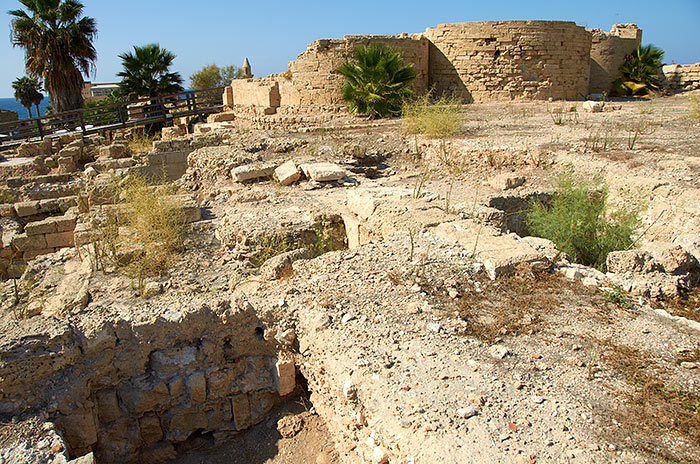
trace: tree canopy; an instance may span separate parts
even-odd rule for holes
[[[14,96],[17,101],[20,101],[23,106],[27,108],[29,116],[29,118],[32,118],[31,106],[36,106],[38,118],[40,116],[39,105],[44,97],[41,92],[41,85],[37,79],[28,77],[17,78],[12,84],[12,88],[14,89]]]
[[[195,90],[199,90],[217,87],[221,87],[229,85],[232,80],[245,77],[242,69],[232,65],[220,67],[215,64],[211,64],[205,66],[201,69],[190,76],[191,88]]]
[[[11,16],[11,44],[25,49],[25,67],[29,77],[43,80],[53,108],[57,112],[81,108],[83,104],[82,90],[84,81],[83,74],[88,75],[93,70],[97,54],[93,44],[97,34],[96,23],[94,19],[83,15],[83,4],[75,0],[19,0],[26,9],[11,10],[7,13]]]
[[[144,46],[133,46],[134,51],[118,55],[122,62],[123,70],[117,74],[122,80],[120,84],[121,93],[131,99],[142,97],[152,97],[176,93],[183,90],[182,84],[183,80],[179,73],[170,71],[170,67],[177,56],[158,44],[149,44]]]

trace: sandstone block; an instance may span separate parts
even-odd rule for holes
[[[201,403],[206,401],[207,394],[206,379],[204,373],[200,371],[193,374],[189,376],[187,380],[187,384],[190,394],[191,400],[196,403]]]
[[[313,181],[321,182],[328,181],[334,181],[342,179],[346,174],[344,169],[336,164],[332,163],[315,163],[311,164],[306,164],[299,166],[306,177]]]
[[[118,395],[122,402],[127,408],[130,413],[138,415],[153,410],[167,402],[170,395],[167,387],[162,381],[148,380],[134,382],[135,384],[119,390]]]
[[[294,161],[289,160],[284,163],[275,169],[274,173],[274,177],[282,186],[290,185],[297,181],[301,178],[301,173],[299,169]]]
[[[114,143],[114,144],[102,147],[100,149],[99,153],[100,157],[104,157],[108,158],[115,159],[125,158],[129,156],[128,147],[124,144],[118,143]]]
[[[52,234],[57,232],[56,221],[51,217],[40,221],[31,222],[26,225],[24,231],[28,236],[34,236],[44,234]]]
[[[142,441],[148,446],[153,445],[163,439],[163,433],[159,418],[154,414],[147,414],[139,419],[139,425]]]
[[[25,250],[23,253],[23,257],[25,261],[33,259],[37,257],[38,256],[49,254],[54,252],[56,250],[53,248],[46,248],[44,249],[33,249]]]
[[[603,110],[603,105],[601,102],[588,100],[589,101],[585,101],[582,105],[582,109],[587,112],[595,113],[602,112]]]
[[[666,242],[650,242],[641,247],[643,251],[649,253],[653,258],[656,264],[662,268],[664,272],[671,274],[675,274],[684,272],[688,272],[698,267],[698,262],[693,256],[680,245]]]
[[[251,427],[252,424],[250,404],[248,395],[244,394],[240,394],[231,398],[231,404],[234,422],[237,431],[244,430]]]
[[[347,195],[347,205],[349,209],[361,219],[366,220],[373,214],[379,202],[373,197],[367,194],[363,194],[354,190],[350,190]]]
[[[213,114],[207,117],[207,123],[215,123],[233,121],[236,119],[234,112],[224,112],[220,113]]]
[[[25,232],[24,234],[18,234],[14,235],[11,239],[11,244],[20,250],[24,251],[33,250],[42,250],[48,248],[45,239],[45,235],[28,236]]]
[[[167,441],[161,441],[155,445],[141,452],[141,462],[148,463],[162,463],[169,462],[177,457],[177,454],[173,445]]]
[[[63,432],[63,436],[72,448],[87,448],[97,442],[97,430],[92,410],[79,410],[70,415],[57,417],[56,422]]]
[[[238,182],[243,182],[255,179],[269,177],[273,175],[277,166],[275,165],[257,165],[251,164],[249,165],[239,166],[231,170],[231,175],[234,180]]]
[[[24,202],[20,202],[13,204],[18,216],[23,217],[33,216],[34,215],[39,214],[40,210],[39,201],[28,201]]]
[[[182,131],[179,126],[175,126],[171,127],[166,127],[162,128],[161,132],[162,140],[168,140],[179,137],[183,135]]]
[[[4,217],[9,218],[15,217],[17,214],[15,210],[14,205],[10,204],[0,204],[0,217]]]
[[[95,399],[97,406],[97,410],[99,421],[104,424],[112,422],[122,417],[122,413],[119,407],[117,398],[116,391],[112,389],[100,390],[95,395]]]
[[[295,387],[296,370],[294,362],[292,359],[278,359],[275,365],[275,378],[277,385],[279,396],[285,396],[293,392]]]
[[[190,407],[173,411],[166,432],[166,438],[170,441],[182,441],[188,438],[194,432],[199,429],[206,429],[208,421],[207,415],[196,407]]]

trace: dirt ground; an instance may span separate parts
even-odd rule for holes
[[[91,271],[73,251],[36,259],[30,293],[45,302],[40,315],[47,333],[57,321],[67,318],[75,325],[95,327],[121,311],[189,305],[198,296],[216,306],[220,301],[247,302],[267,325],[261,334],[293,332],[295,364],[308,383],[310,399],[287,403],[246,433],[232,437],[201,433],[179,446],[174,464],[235,463],[560,463],[700,463],[700,303],[697,289],[660,299],[628,293],[604,279],[585,286],[582,279],[565,278],[562,266],[542,257],[492,280],[476,251],[438,234],[438,225],[463,220],[507,234],[518,227],[517,215],[531,197],[550,191],[557,173],[573,169],[582,177],[606,179],[612,204],[640,211],[639,241],[700,245],[700,125],[688,117],[687,94],[642,101],[606,102],[609,112],[586,113],[574,102],[524,102],[466,105],[464,130],[445,141],[406,135],[397,119],[358,129],[330,128],[322,133],[284,133],[226,129],[225,145],[191,153],[188,172],[175,186],[196,196],[205,210],[203,220],[191,225],[182,255],[166,274],[154,278],[163,290],[145,303],[129,278],[117,270]],[[276,278],[265,278],[252,260],[262,236],[293,230],[310,231],[318,213],[346,218],[353,213],[350,197],[359,192],[371,199],[368,217],[359,219],[362,246],[335,249],[315,258],[297,260]],[[231,160],[252,159],[256,161],[330,161],[343,166],[349,174],[339,181],[281,186],[267,179],[239,184],[230,178]],[[14,291],[11,280],[2,283],[2,333],[6,342],[18,343],[24,321],[10,305]],[[83,282],[89,282],[89,302],[83,309],[66,311],[64,303]],[[513,189],[499,189],[494,177],[521,176],[525,184]],[[28,429],[0,429],[3,446],[17,442]]]

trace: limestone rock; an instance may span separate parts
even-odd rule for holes
[[[600,102],[596,101],[588,100],[589,101],[585,101],[582,105],[582,109],[586,112],[588,112],[595,113],[602,112],[604,104]]]
[[[269,177],[273,175],[277,167],[275,164],[263,165],[250,164],[248,165],[239,166],[231,170],[231,177],[237,182],[243,182],[251,180]]]
[[[497,190],[502,190],[502,191],[516,188],[522,186],[526,180],[524,176],[519,176],[515,174],[511,173],[504,173],[494,177],[489,180],[489,184],[493,188]]]
[[[292,263],[301,259],[308,259],[312,257],[311,251],[306,248],[301,248],[299,249],[283,253],[267,260],[261,267],[260,271],[263,278],[267,280],[276,280],[292,272]]]
[[[274,173],[274,177],[277,181],[279,183],[284,186],[290,185],[297,181],[301,178],[301,173],[299,169],[294,161],[290,160],[284,163],[275,169]]]
[[[304,164],[299,166],[306,177],[313,181],[319,182],[334,181],[342,179],[346,174],[345,170],[337,164],[331,163],[315,163],[311,164]]]

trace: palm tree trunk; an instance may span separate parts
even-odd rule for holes
[[[29,116],[29,119],[33,119],[32,118],[31,106],[27,106],[26,108],[27,108]]]
[[[39,106],[40,105],[36,104],[36,108],[37,118],[40,118],[41,116]]]

